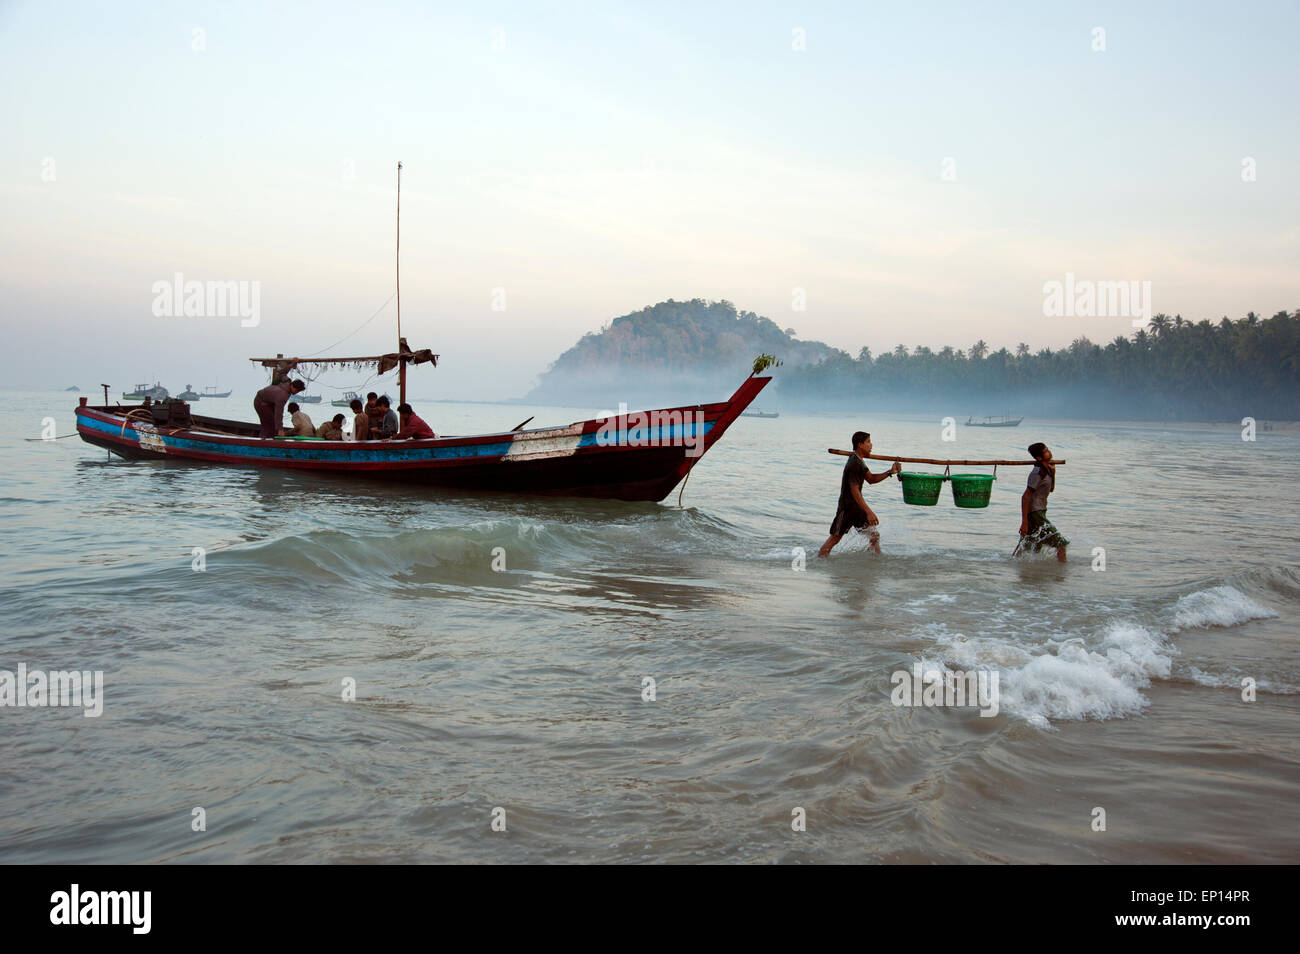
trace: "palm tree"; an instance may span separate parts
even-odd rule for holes
[[[980,339],[970,348],[970,357],[974,360],[978,361],[984,359],[988,352],[988,346],[984,340]]]
[[[1162,313],[1158,313],[1149,321],[1149,326],[1156,337],[1163,337],[1168,330],[1171,324],[1169,317]]]
[[[1027,343],[1022,342],[1017,345],[1015,354],[1018,359],[1027,357],[1030,353],[1030,349]]]

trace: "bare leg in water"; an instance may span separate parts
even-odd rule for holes
[[[874,524],[866,528],[859,528],[857,532],[870,534],[869,550],[877,554],[882,554],[879,541],[879,534],[874,528]],[[823,558],[828,556],[833,548],[842,540],[844,535],[831,535],[819,550],[818,555]]]

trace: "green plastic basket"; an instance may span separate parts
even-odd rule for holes
[[[994,475],[978,474],[963,474],[950,476],[955,506],[962,508],[987,508],[990,503],[992,484],[995,479]]]
[[[943,475],[902,472],[898,475],[902,485],[904,503],[912,505],[921,506],[936,506],[941,492],[943,481],[947,478]]]

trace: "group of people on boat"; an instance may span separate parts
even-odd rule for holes
[[[872,475],[865,463],[872,450],[870,433],[858,431],[851,436],[853,451],[843,470],[837,511],[830,528],[830,535],[818,552],[820,557],[826,557],[851,529],[867,535],[869,548],[876,553],[881,553],[878,529],[879,519],[866,502],[862,494],[863,486],[877,483],[901,472],[901,464],[897,461],[887,470]],[[1046,516],[1047,498],[1055,489],[1056,466],[1050,449],[1043,443],[1037,442],[1026,448],[1034,461],[1021,502],[1020,543],[1014,553],[1038,552],[1045,547],[1055,549],[1059,562],[1066,562],[1066,549],[1069,543]]]
[[[359,399],[353,399],[349,405],[354,414],[354,440],[375,440],[433,439],[437,436],[431,427],[417,415],[409,404],[403,403],[394,411],[388,396],[369,392],[365,404]]]
[[[253,404],[260,423],[259,438],[266,439],[285,437],[312,437],[330,440],[345,440],[345,415],[339,413],[316,429],[308,415],[291,398],[307,388],[303,381],[289,378],[287,369],[275,376],[271,384],[257,392]],[[402,403],[393,411],[389,397],[370,392],[364,405],[358,398],[350,402],[354,415],[352,439],[358,441],[377,440],[433,439],[437,436],[431,427],[415,413],[410,404]],[[286,409],[291,416],[291,426],[286,429],[282,423]]]

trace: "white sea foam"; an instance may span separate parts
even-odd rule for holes
[[[1242,679],[1246,674],[1239,672],[1231,672],[1219,674],[1207,672],[1195,666],[1188,666],[1185,672],[1179,673],[1196,684],[1208,687],[1238,690],[1242,689]],[[1252,676],[1256,681],[1256,688],[1260,691],[1280,695],[1293,695],[1300,694],[1300,687],[1287,683]]]
[[[1133,623],[1116,623],[1107,628],[1092,649],[1077,637],[1029,648],[1002,638],[951,636],[940,637],[945,662],[966,669],[996,668],[1000,673],[1001,710],[1041,728],[1051,728],[1051,720],[1112,719],[1136,713],[1149,704],[1141,691],[1155,678],[1169,678],[1175,649],[1162,634]]]
[[[1278,615],[1232,586],[1221,585],[1184,595],[1169,608],[1163,629],[1128,620],[1113,622],[1096,634],[1026,644],[1024,637],[979,637],[942,633],[933,635],[948,665],[966,669],[995,668],[1000,672],[1001,710],[1043,728],[1050,728],[1053,721],[1121,718],[1141,711],[1149,703],[1142,691],[1155,679],[1169,679],[1174,657],[1180,653],[1168,637],[1184,629],[1214,626],[1230,626]],[[1190,679],[1205,686],[1239,685],[1239,678],[1213,675],[1189,665]],[[1277,686],[1277,691],[1288,692],[1295,687]]]
[[[1231,626],[1252,620],[1275,617],[1277,613],[1258,603],[1233,586],[1221,585],[1198,591],[1179,598],[1172,610],[1173,624],[1170,631],[1175,632],[1187,629],[1215,626]]]
[[[1219,675],[1208,673],[1195,666],[1189,666],[1186,671],[1186,677],[1199,685],[1216,688],[1240,687],[1240,677],[1229,674]]]
[[[945,594],[934,594],[910,600],[903,604],[900,608],[904,612],[923,616],[928,614],[939,604],[953,604],[958,600],[956,596]]]

